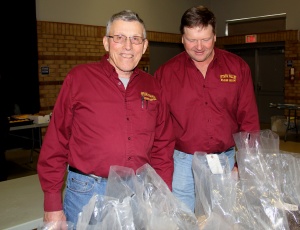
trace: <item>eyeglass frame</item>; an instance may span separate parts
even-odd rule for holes
[[[131,44],[138,45],[142,44],[142,43],[147,39],[140,36],[134,36],[128,37],[124,35],[108,35],[105,37],[112,38],[114,42],[120,44],[124,44],[127,40],[129,38]],[[142,39],[141,42],[136,44],[132,42],[132,38],[140,38]],[[123,42],[119,42],[115,41],[115,37],[121,37],[125,39]]]

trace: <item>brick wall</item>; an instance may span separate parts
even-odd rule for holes
[[[40,97],[41,113],[49,114],[52,110],[63,81],[69,70],[76,65],[83,63],[98,61],[105,54],[105,50],[102,43],[102,38],[105,34],[105,27],[72,24],[52,22],[42,22],[37,22],[38,46],[38,62],[39,70],[43,67],[49,67],[49,74],[43,76],[40,70],[39,73],[39,81]],[[149,31],[147,36],[150,41],[169,42],[173,43],[180,42],[180,36],[175,34],[162,33]],[[149,47],[141,59],[139,64],[139,68],[148,67],[149,70]]]
[[[48,75],[42,75],[40,70],[39,72],[40,96],[41,113],[49,114],[52,110],[63,81],[68,71],[76,65],[83,63],[98,61],[104,55],[105,51],[102,42],[102,38],[105,33],[105,27],[73,24],[52,22],[37,22],[38,46],[38,62],[39,68],[47,66],[50,70]],[[270,42],[285,41],[285,56],[286,60],[292,60],[295,68],[295,79],[293,83],[289,79],[289,68],[286,66],[285,77],[285,103],[295,103],[300,104],[300,50],[299,35],[298,31],[282,31],[274,33],[265,33],[257,34],[257,42]],[[181,34],[175,34],[147,31],[147,36],[149,41],[172,43],[181,43]],[[246,37],[242,36],[218,37],[216,46],[221,48],[225,45],[244,44]],[[139,63],[139,68],[148,67],[150,63],[149,56],[149,47]]]
[[[101,38],[105,32],[104,28],[92,26],[78,25],[62,23],[44,22],[37,22],[38,46],[38,62],[39,70],[43,67],[49,67],[49,74],[43,76],[40,70],[39,73],[39,79],[41,112],[44,113],[49,114],[52,110],[63,81],[69,70],[76,65],[83,63],[98,61],[105,51],[104,50]]]

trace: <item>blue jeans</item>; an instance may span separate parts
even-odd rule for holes
[[[174,152],[174,169],[172,187],[172,193],[180,200],[184,203],[194,212],[195,204],[195,183],[192,168],[193,154],[189,154],[176,150]],[[231,169],[233,169],[235,162],[235,149],[233,147],[232,150],[220,154],[225,154],[228,158]]]
[[[88,203],[94,194],[105,195],[105,192],[107,183],[107,179],[99,177],[97,179],[69,171],[67,178],[65,194],[64,199],[64,212],[68,221],[74,224],[74,228],[76,228],[79,213],[82,212],[82,208]]]

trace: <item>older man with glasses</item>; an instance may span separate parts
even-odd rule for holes
[[[138,64],[147,48],[148,44],[144,22],[136,13],[126,10],[113,15],[107,25],[106,34],[103,38],[104,49],[108,52],[99,62],[79,65],[71,70],[66,77],[55,105],[47,132],[44,139],[38,163],[38,173],[41,185],[44,192],[44,222],[63,221],[68,221],[76,225],[78,218],[78,214],[95,193],[101,195],[105,193],[110,166],[117,165],[131,168],[135,170],[147,163],[153,167],[170,188],[172,184],[174,139],[171,122],[167,105],[157,80],[147,73],[137,68]],[[68,171],[64,201],[62,203],[62,190],[66,169]]]

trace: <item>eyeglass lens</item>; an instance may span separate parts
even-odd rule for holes
[[[138,36],[128,37],[127,37],[123,35],[115,35],[111,36],[107,36],[114,39],[112,40],[117,43],[125,43],[127,39],[128,38],[129,38],[130,42],[133,44],[140,44],[142,43],[144,39],[143,38]]]

